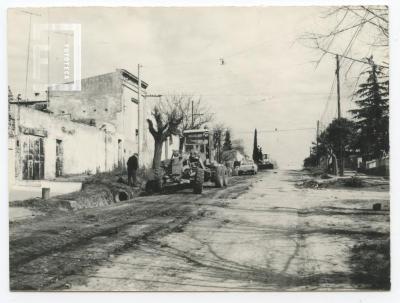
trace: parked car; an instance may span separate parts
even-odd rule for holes
[[[257,174],[258,170],[258,168],[256,164],[251,160],[244,160],[241,164],[238,169],[238,175],[247,174]]]

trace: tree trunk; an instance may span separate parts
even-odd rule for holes
[[[333,173],[334,175],[338,175],[338,160],[335,154],[332,155],[333,163]]]
[[[153,163],[152,168],[155,169],[160,168],[161,163],[162,151],[164,141],[159,139],[154,138],[155,140],[154,150]]]

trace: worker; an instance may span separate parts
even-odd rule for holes
[[[136,177],[137,177],[138,161],[138,154],[134,152],[133,156],[130,157],[127,162],[128,180],[128,184],[131,186],[137,186],[137,182]]]

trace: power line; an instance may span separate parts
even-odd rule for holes
[[[219,96],[226,97],[267,97],[271,95],[267,93],[258,93],[250,94],[252,93],[247,94],[241,93],[234,94],[230,93],[225,94],[221,93],[222,94],[195,93],[185,93],[183,94],[179,93],[173,94],[175,93],[163,93],[161,90],[160,94],[164,96],[178,96],[176,95],[183,96],[208,96],[215,97]],[[296,97],[304,95],[305,96],[325,96],[328,94],[326,93],[302,93],[294,92],[292,96],[292,97]],[[282,97],[282,99],[285,99],[289,97],[287,97]]]
[[[324,118],[327,112],[329,105],[330,102],[332,97],[333,91],[336,81],[336,75],[334,75],[333,78],[331,85],[330,91],[328,95],[328,97],[326,101],[323,113],[321,114],[320,121],[324,121]]]
[[[258,133],[274,133],[283,132],[300,131],[307,131],[311,130],[315,131],[317,129],[314,127],[306,127],[304,128],[283,129],[280,129],[276,128],[273,130],[257,130]],[[235,133],[243,133],[241,134],[248,133],[253,133],[253,131],[235,131]]]
[[[158,68],[176,66],[192,65],[195,64],[202,62],[219,62],[221,58],[220,56],[219,58],[215,58],[203,59],[199,60],[175,63],[170,64],[150,65],[144,65],[144,67],[149,68]],[[255,45],[248,48],[244,49],[241,50],[226,56],[222,56],[222,59],[228,58],[232,58],[243,54],[250,51],[261,47],[271,41],[265,41],[263,42]]]

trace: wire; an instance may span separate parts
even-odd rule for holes
[[[323,113],[321,114],[320,121],[324,121],[324,118],[327,112],[329,105],[330,102],[332,97],[333,91],[336,81],[336,75],[334,75],[333,78],[329,94],[327,99],[326,102]]]
[[[185,93],[183,94],[179,93],[173,94],[175,93],[164,93],[160,92],[159,94],[163,96],[177,96],[175,95],[192,97],[196,96],[203,97],[207,96],[216,97],[220,96],[225,97],[267,97],[271,95],[267,93],[242,94],[244,93],[232,94],[211,94],[205,93],[207,94],[199,93]],[[297,97],[302,95],[307,96],[325,96],[328,94],[324,93],[293,93],[292,95],[293,97]]]
[[[300,128],[288,129],[284,129],[266,130],[257,130],[257,133],[274,133],[283,132],[300,131],[306,131],[311,130],[315,131],[317,129],[314,127],[306,127],[304,128]],[[252,133],[255,131],[235,131],[235,133]]]
[[[143,65],[144,67],[149,68],[156,68],[167,67],[176,66],[191,65],[196,64],[202,62],[217,62],[221,59],[219,58],[212,58],[208,59],[204,59],[192,61],[183,62],[172,64],[149,65]],[[271,41],[265,41],[263,42],[255,45],[248,48],[244,49],[241,50],[226,56],[222,56],[222,58],[231,58],[242,55],[243,54],[250,51],[261,47]]]

